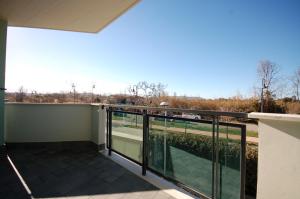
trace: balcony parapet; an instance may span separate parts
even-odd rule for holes
[[[283,199],[296,198],[300,198],[299,186],[300,180],[300,115],[284,114],[260,113],[249,113],[248,118],[258,119],[259,144],[258,153],[258,172],[257,195],[257,199],[279,198]]]

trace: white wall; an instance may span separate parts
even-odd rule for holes
[[[273,198],[288,199],[296,199],[300,198],[300,116],[298,115],[269,114],[261,113],[251,113],[248,117],[259,119],[259,125],[258,129],[259,133],[258,166],[257,199],[269,199]]]
[[[106,141],[106,109],[102,106],[97,105],[99,104],[92,104],[91,107],[92,122],[91,127],[91,141],[100,146],[102,150],[103,149],[104,149]]]
[[[97,144],[99,145],[103,145],[103,149],[105,148],[106,138],[107,133],[106,132],[106,125],[107,117],[106,108],[105,110],[104,106],[100,106],[102,107],[99,107],[98,129],[98,137]]]
[[[112,148],[117,151],[139,162],[142,162],[142,151],[143,143],[141,140],[137,139],[134,138],[129,135],[127,136],[113,135],[116,133],[112,132]]]
[[[99,130],[99,106],[93,106],[95,105],[91,106],[91,141],[95,143],[96,144],[98,144],[99,136],[99,132],[98,134]]]
[[[69,141],[91,141],[92,123],[92,106],[88,104],[84,105],[76,104],[20,104],[14,103],[5,105],[6,113],[5,117],[6,123],[6,142],[46,142]]]

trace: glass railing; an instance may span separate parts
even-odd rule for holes
[[[111,124],[112,133],[111,131],[112,136],[111,141],[112,145],[111,146],[112,150],[125,156],[142,165],[143,151],[143,116],[139,114],[135,113],[122,112],[116,111],[112,111],[112,126]]]
[[[149,170],[179,185],[197,195],[217,199],[233,199],[244,198],[245,174],[245,138],[246,129],[245,125],[221,122],[218,115],[207,115],[204,120],[165,116],[163,115],[148,114],[146,110],[142,112],[131,112],[109,109],[108,126],[108,135],[110,142],[108,146],[109,150],[118,153],[139,164],[143,167],[143,175]]]
[[[206,123],[203,127],[201,123],[178,119],[165,119],[162,117],[151,116],[149,119],[150,123],[149,134],[149,158],[148,167],[168,178],[188,186],[193,189],[201,192],[207,196],[211,197],[212,185],[212,157],[213,153],[212,148],[212,131],[206,128]]]
[[[242,147],[241,143],[242,135],[243,128],[238,125],[235,127],[230,126],[230,124],[224,124],[219,126],[220,130],[219,132],[218,145],[217,143],[219,153],[218,154],[218,167],[216,168],[218,179],[217,178],[218,188],[217,193],[219,197],[218,198],[224,199],[235,198],[239,198],[241,189],[241,155]]]

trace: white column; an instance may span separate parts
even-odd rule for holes
[[[99,117],[98,134],[98,145],[100,149],[105,149],[106,137],[106,108],[105,110],[104,106],[100,105],[99,112]]]
[[[267,199],[276,198],[285,199],[300,198],[300,123],[300,115],[260,113],[250,113],[247,117],[259,119],[258,134],[259,132],[258,157],[258,172],[257,195],[257,199]]]
[[[4,144],[5,143],[4,136],[4,118],[5,120],[4,111],[4,103],[5,91],[3,90],[5,87],[5,66],[6,52],[6,48],[7,28],[7,21],[0,19],[0,146]]]

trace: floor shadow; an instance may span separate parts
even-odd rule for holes
[[[99,154],[92,143],[84,142],[73,142],[71,143],[59,143],[19,144],[11,144],[7,145],[7,152],[16,167],[31,191],[33,197],[42,198],[76,196],[109,194],[157,191],[160,190],[104,156]],[[169,198],[168,194],[161,198]]]

